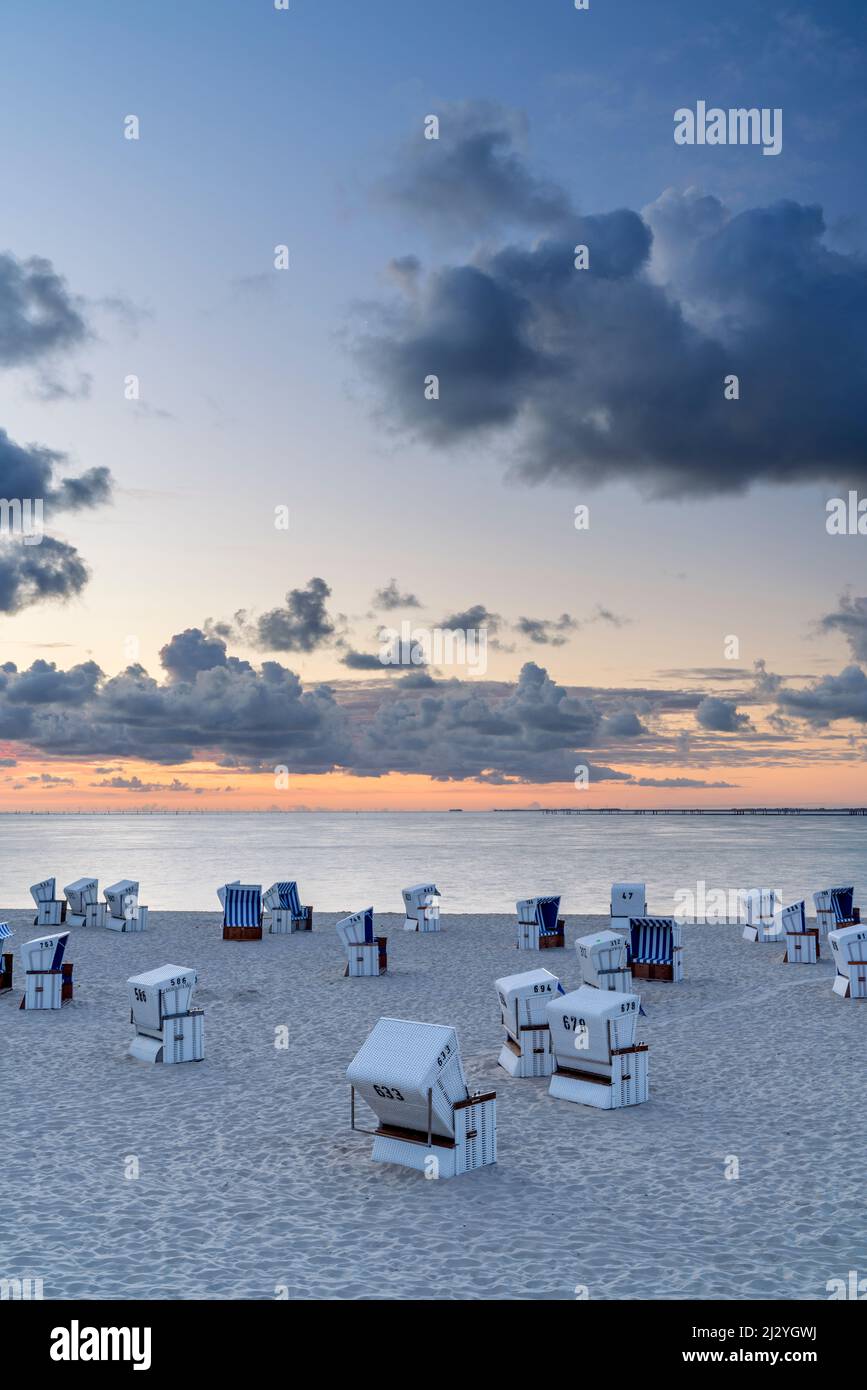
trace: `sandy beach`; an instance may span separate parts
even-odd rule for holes
[[[829,959],[813,967],[782,965],[783,946],[744,943],[739,925],[686,927],[684,984],[645,983],[639,1037],[650,1044],[650,1103],[609,1113],[548,1099],[546,1080],[512,1080],[496,1066],[502,1034],[493,983],[496,976],[545,965],[571,990],[581,982],[574,940],[606,919],[568,917],[566,950],[518,955],[512,916],[445,916],[440,935],[405,934],[396,915],[377,916],[377,929],[389,935],[389,974],[378,979],[345,979],[334,914],[317,914],[314,933],[224,944],[215,913],[152,913],[144,935],[74,928],[67,956],[75,963],[76,1000],[57,1013],[20,1012],[20,943],[34,935],[31,912],[3,913],[15,930],[16,989],[0,998],[3,1114],[0,1155],[6,1216],[0,1234],[0,1276],[42,1278],[45,1298],[244,1298],[574,1299],[583,1286],[590,1298],[827,1299],[826,1282],[867,1266],[862,1174],[867,1125],[863,1108],[864,1004],[834,997]],[[381,1015],[454,1024],[470,1083],[498,1090],[498,1164],[450,1181],[427,1181],[419,1173],[370,1162],[371,1138],[351,1133],[345,1067]],[[166,962],[196,967],[200,979],[194,1002],[205,1009],[205,1061],[176,1067],[148,1066],[130,1060],[126,977]],[[288,1029],[289,1048],[274,1047],[282,1025]],[[734,1157],[741,1176],[725,1178]]]

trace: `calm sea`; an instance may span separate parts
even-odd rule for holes
[[[660,914],[674,910],[674,894],[704,882],[708,891],[762,886],[781,889],[787,901],[810,896],[816,888],[853,882],[860,891],[867,885],[867,818],[779,818],[555,816],[463,813],[448,814],[326,813],[182,815],[0,815],[0,908],[30,906],[29,884],[53,874],[59,887],[87,874],[99,877],[100,888],[124,876],[141,881],[141,899],[154,910],[219,910],[215,887],[233,879],[267,885],[278,879],[297,878],[303,900],[326,912],[372,905],[380,912],[401,911],[401,887],[433,878],[443,894],[442,912],[512,912],[517,898],[558,892],[565,913],[607,913],[612,880],[647,881],[649,910]]]

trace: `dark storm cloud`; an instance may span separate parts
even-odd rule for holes
[[[660,778],[643,777],[632,780],[631,785],[643,787],[664,788],[699,788],[706,789],[729,788],[738,785],[723,781],[708,781],[684,777]]]
[[[264,650],[286,652],[310,652],[326,643],[333,635],[335,630],[326,610],[326,602],[332,591],[321,578],[313,577],[304,588],[293,589],[287,593],[284,605],[261,615],[255,623],[256,645]]]
[[[67,600],[82,591],[89,576],[88,568],[74,547],[63,541],[44,534],[39,545],[27,546],[18,539],[0,542],[0,612],[13,614],[41,600]]]
[[[867,676],[860,666],[850,665],[838,675],[825,676],[806,689],[798,690],[781,689],[778,699],[780,709],[789,715],[799,717],[818,727],[826,726],[837,720],[852,720],[867,724]]]
[[[187,681],[195,678],[196,672],[212,669],[218,666],[225,666],[227,662],[227,650],[225,642],[219,638],[207,636],[199,628],[190,628],[179,634],[175,634],[159,653],[161,663],[171,679]]]
[[[0,253],[0,366],[15,367],[35,361],[57,351],[77,345],[88,335],[81,309],[82,300],[70,294],[64,279],[56,273],[50,261],[36,256],[23,261],[8,253]]]
[[[419,608],[423,605],[413,592],[403,592],[398,588],[396,579],[392,578],[389,583],[376,591],[373,597],[373,604],[375,608],[391,611],[404,608]]]
[[[535,619],[522,616],[514,626],[516,631],[531,642],[538,645],[562,646],[568,641],[567,635],[577,630],[580,624],[568,614],[564,613],[557,619]]]
[[[733,215],[713,196],[668,191],[640,215],[627,209],[596,216],[572,214],[565,194],[543,196],[514,149],[514,129],[506,119],[486,107],[477,120],[468,114],[448,142],[420,140],[409,176],[404,168],[392,184],[396,199],[429,222],[440,216],[472,226],[531,223],[541,234],[531,246],[489,242],[464,262],[435,268],[357,344],[359,360],[380,386],[385,409],[399,429],[438,448],[484,438],[499,442],[507,429],[519,472],[528,480],[600,482],[628,477],[648,496],[676,497],[744,491],[753,483],[867,479],[867,394],[860,388],[867,371],[867,261],[829,249],[821,208],[786,202]],[[738,375],[740,399],[724,399],[724,378]],[[426,400],[423,383],[430,374],[439,378],[439,399]],[[589,247],[589,269],[574,269],[574,247]]]
[[[725,733],[733,733],[740,732],[749,727],[749,717],[738,712],[735,702],[715,696],[707,696],[701,702],[696,711],[696,720],[701,727],[707,730]]]
[[[202,788],[195,788],[177,778],[173,779],[171,783],[165,784],[144,782],[137,775],[127,778],[120,776],[109,778],[90,784],[95,787],[127,790],[137,793],[150,793],[159,791],[172,792],[200,792]]]
[[[635,712],[631,710],[621,710],[606,717],[601,727],[602,736],[606,738],[633,738],[647,733],[646,729]]]
[[[840,600],[838,609],[834,612],[824,615],[820,622],[821,628],[826,631],[839,631],[844,635],[850,647],[852,656],[858,661],[867,662],[867,596],[855,596],[844,594]]]
[[[55,478],[55,470],[68,462],[63,453],[36,445],[21,446],[11,439],[5,430],[0,427],[0,497],[7,499],[43,499],[46,513],[53,511],[76,511],[98,505],[108,500],[111,490],[111,479],[109,470],[103,467],[90,469],[77,477]]]
[[[442,629],[458,631],[476,631],[485,627],[490,633],[495,633],[498,629],[501,620],[500,615],[492,612],[483,604],[476,604],[462,611],[450,615],[443,619],[440,625]]]

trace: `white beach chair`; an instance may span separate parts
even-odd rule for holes
[[[110,929],[122,932],[140,932],[146,930],[148,914],[148,907],[138,903],[139,881],[121,880],[103,890],[107,906],[107,915],[105,925]]]
[[[819,935],[818,927],[807,929],[806,912],[804,899],[783,908],[782,923],[785,936],[786,952],[783,959],[785,963],[817,963],[820,956]]]
[[[581,967],[583,983],[605,990],[627,993],[632,992],[632,974],[628,961],[628,937],[620,932],[607,930],[578,938],[575,944]]]
[[[217,894],[223,908],[222,940],[245,941],[262,940],[262,891],[260,885],[242,885],[239,880],[218,889]]]
[[[85,926],[104,927],[106,923],[107,905],[99,901],[98,882],[97,878],[82,878],[64,887],[67,902],[66,923],[71,926]]]
[[[412,886],[402,890],[405,912],[404,930],[424,932],[440,932],[440,909],[438,900],[442,895],[433,883]]]
[[[854,925],[829,932],[828,939],[837,971],[833,986],[834,992],[844,998],[862,999],[867,998],[867,926]]]
[[[639,996],[602,990],[583,984],[579,989],[552,1000],[547,1007],[555,1067],[549,1086],[549,1094],[553,1097],[605,1109],[613,1109],[645,1102],[649,1095],[647,1045],[634,1042],[640,1005]]]
[[[0,955],[0,993],[5,993],[13,987],[13,956],[11,952],[5,952]],[[7,941],[12,937],[13,933],[7,922],[0,922],[0,944]]]
[[[337,934],[347,954],[347,964],[344,971],[344,976],[357,977],[374,977],[386,973],[388,967],[387,958],[387,937],[376,937],[374,929],[374,912],[372,906],[341,919],[336,925]]]
[[[637,882],[620,882],[612,885],[610,907],[610,929],[629,937],[629,920],[634,917],[643,917],[647,915],[646,884]]]
[[[517,927],[517,950],[536,950],[552,948],[563,948],[564,942],[565,919],[559,917],[560,896],[542,896],[516,902],[518,922]]]
[[[130,1021],[137,1030],[128,1050],[130,1056],[146,1062],[171,1064],[203,1060],[203,1009],[191,1007],[191,998],[198,978],[194,969],[167,964],[129,978],[127,983],[130,1006]]]
[[[290,934],[300,931],[312,931],[313,906],[301,905],[297,882],[287,880],[275,882],[263,895],[263,905],[269,915],[269,932],[273,934]]]
[[[860,909],[854,906],[854,886],[844,886],[830,888],[816,892],[813,896],[819,930],[828,933],[833,930],[840,930],[848,927],[860,925]]]
[[[429,1177],[449,1177],[496,1163],[496,1092],[469,1093],[455,1030],[448,1026],[381,1017],[345,1073],[351,1086],[351,1125],[356,1130],[356,1093],[375,1113],[378,1125],[374,1133],[373,1161],[399,1164],[423,1172]]]
[[[26,1010],[41,1009],[58,1009],[73,998],[73,968],[70,962],[64,963],[64,955],[70,933],[65,931],[24,942],[21,949],[25,973],[25,992],[19,1007]]]
[[[31,886],[30,891],[36,905],[37,911],[33,924],[38,927],[60,926],[65,923],[67,905],[65,900],[56,900],[55,895],[56,878],[51,877]]]
[[[630,929],[628,941],[628,957],[633,979],[658,980],[681,982],[684,977],[682,934],[682,924],[674,917],[638,917],[630,919]]]
[[[765,888],[757,888],[742,891],[740,895],[742,912],[746,924],[742,933],[743,939],[764,944],[781,942],[783,936],[781,895],[777,890]]]
[[[546,1011],[548,1000],[564,992],[558,977],[544,968],[496,979],[495,986],[501,1009],[501,1020],[507,1032],[497,1063],[512,1076],[526,1078],[552,1075],[553,1065],[550,1030]]]

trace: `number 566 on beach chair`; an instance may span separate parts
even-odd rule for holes
[[[238,882],[226,885],[217,890],[223,909],[222,940],[250,941],[262,939],[262,894],[260,885],[243,885]]]
[[[313,907],[301,904],[296,881],[277,881],[263,895],[263,904],[269,915],[269,931],[273,934],[290,934],[295,932],[312,930]]]

